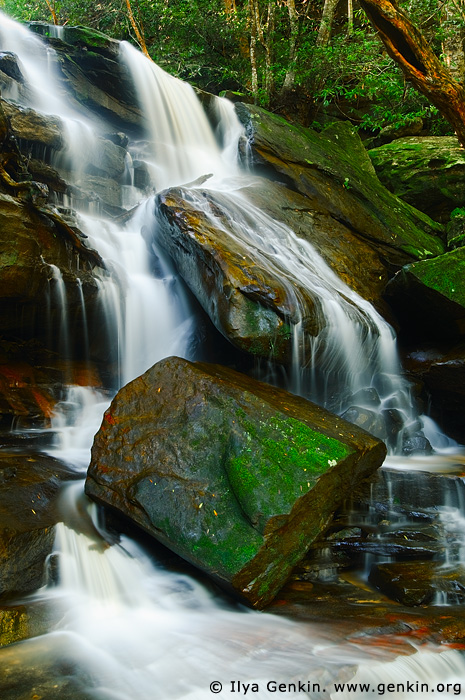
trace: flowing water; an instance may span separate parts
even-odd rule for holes
[[[166,568],[127,536],[118,541],[102,527],[95,507],[86,501],[80,481],[64,490],[60,503],[63,520],[57,527],[56,551],[50,562],[51,583],[29,600],[46,604],[55,617],[48,633],[0,651],[0,666],[12,689],[17,678],[31,678],[49,689],[47,697],[129,700],[188,699],[250,694],[260,698],[305,696],[319,698],[371,697],[384,694],[389,683],[405,685],[394,691],[397,698],[439,692],[443,698],[460,694],[465,665],[460,652],[424,649],[410,657],[393,659],[394,652],[345,641],[339,628],[293,622],[282,617],[246,611],[188,575]],[[129,46],[123,46],[123,58],[135,79],[147,123],[148,146],[132,155],[145,158],[154,190],[201,181],[228,212],[232,234],[246,246],[249,254],[259,265],[276,270],[285,283],[293,314],[294,363],[290,388],[329,405],[332,392],[328,378],[336,379],[349,395],[337,408],[342,412],[359,389],[376,388],[382,406],[395,407],[402,415],[405,432],[418,423],[407,382],[402,378],[393,332],[375,310],[339,280],[307,242],[251,205],[243,190],[254,183],[254,176],[241,172],[237,160],[237,143],[241,130],[231,105],[222,99],[216,102],[218,128],[214,133],[192,89],[162,71]],[[104,332],[112,342],[118,386],[124,384],[167,355],[190,356],[195,325],[184,287],[152,234],[148,248],[146,233],[155,227],[154,197],[148,197],[125,226],[90,215],[88,207],[78,214],[80,227],[103,258],[108,270],[97,279]],[[18,53],[29,87],[19,90],[14,85],[6,96],[61,118],[69,144],[53,164],[78,180],[99,148],[99,127],[88,116],[75,114],[56,87],[50,50],[26,29],[0,15],[0,48]],[[71,386],[56,412],[51,432],[58,437],[50,451],[83,473],[87,467],[91,443],[111,394],[95,388]],[[302,339],[305,302],[298,286],[320,299],[320,313],[326,320],[325,334],[309,340]],[[58,269],[52,269],[50,294],[59,301],[58,336],[62,351],[68,355],[66,292]],[[222,225],[195,185],[187,186],[187,195],[218,225]],[[130,162],[128,158],[125,200],[134,203]],[[335,686],[353,677],[352,681],[372,685],[344,690]],[[86,359],[91,353],[90,330],[84,341]],[[318,377],[312,370],[316,356],[319,363]],[[27,697],[14,690],[6,698]],[[437,430],[428,424],[431,435]]]

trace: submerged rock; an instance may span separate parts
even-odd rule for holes
[[[380,182],[374,171],[371,161],[354,129],[347,123],[332,125],[320,134],[312,130],[291,125],[283,119],[256,106],[240,104],[235,107],[239,116],[245,126],[254,164],[262,168],[266,168],[274,179],[281,179],[309,199],[309,205],[316,210],[323,210],[348,227],[359,237],[368,242],[390,265],[395,267],[431,255],[440,255],[445,249],[439,237],[443,232],[442,226],[393,195]]]
[[[421,211],[439,221],[447,222],[450,214],[456,207],[462,207],[465,200],[465,154],[456,137],[446,136],[444,137],[435,137],[403,138],[386,145],[370,150],[369,154],[381,182],[393,193]]]
[[[380,563],[373,567],[369,578],[370,582],[390,598],[408,606],[417,606],[429,604],[433,602],[461,604],[465,603],[465,574],[462,566],[449,567],[439,566],[431,562],[398,562],[396,563]]]
[[[121,390],[112,403],[95,438],[85,492],[99,502],[123,513],[160,541],[197,566],[252,605],[261,608],[270,602],[292,569],[324,527],[340,502],[362,477],[375,471],[386,455],[385,445],[365,432],[305,400],[219,366],[170,358],[163,360]]]

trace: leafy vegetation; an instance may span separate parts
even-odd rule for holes
[[[366,132],[374,134],[385,126],[401,126],[420,116],[431,134],[451,134],[450,127],[430,104],[407,83],[397,65],[386,53],[357,0],[284,0],[139,0],[130,0],[133,19],[131,23],[126,0],[90,3],[86,0],[2,0],[2,10],[22,21],[52,21],[54,13],[61,24],[83,24],[136,44],[139,30],[153,59],[171,73],[211,92],[230,90],[250,95],[260,104],[305,124],[317,126],[338,118],[348,118]],[[426,36],[435,52],[452,68],[465,72],[465,60],[460,59],[457,38],[465,36],[465,0],[401,0],[399,4]],[[322,32],[324,15],[326,33]]]

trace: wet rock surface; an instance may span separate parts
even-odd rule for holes
[[[178,270],[218,330],[237,347],[251,354],[289,364],[292,352],[292,326],[302,313],[304,331],[314,337],[324,330],[326,322],[318,295],[308,291],[305,269],[299,270],[293,278],[279,262],[279,248],[300,244],[291,231],[312,245],[328,265],[349,287],[374,304],[387,316],[390,312],[382,296],[388,276],[385,266],[373,249],[327,213],[311,208],[306,198],[278,183],[256,180],[233,197],[206,189],[198,193],[176,188],[158,195],[156,207],[158,219],[157,238],[176,262]],[[248,234],[247,227],[258,222],[247,220],[247,208],[250,202],[271,218],[267,220],[278,240],[278,247],[271,241],[263,241],[264,251],[259,256],[254,248],[253,235],[260,235],[260,221],[257,229]],[[313,279],[311,270],[307,270],[308,281]]]
[[[43,455],[3,448],[0,453],[0,597],[5,598],[14,594],[30,592],[45,584],[45,562],[53,547],[55,534],[53,526],[60,517],[53,507],[63,481],[77,477],[54,458]],[[11,624],[22,624],[21,619]]]
[[[133,86],[124,68],[119,60],[119,42],[97,31],[81,27],[65,27],[62,39],[50,36],[47,25],[40,23],[31,23],[29,27],[50,43],[58,57],[56,61],[58,77],[71,93],[78,107],[82,105],[104,118],[118,129],[140,131],[143,120],[137,101]]]
[[[50,312],[60,314],[60,294],[53,291],[57,284],[53,269],[61,271],[71,309],[76,313],[82,312],[82,302],[80,289],[84,289],[89,302],[96,297],[98,289],[92,271],[94,266],[100,262],[100,258],[86,246],[85,240],[56,213],[46,210],[41,210],[20,201],[11,195],[0,193],[0,294],[1,304],[0,321],[3,332],[23,338],[29,318],[29,337],[43,336],[50,321]],[[47,308],[47,295],[49,295],[49,312]]]
[[[429,628],[436,606],[460,605],[464,598],[464,582],[460,551],[464,543],[464,535],[460,523],[460,515],[465,495],[463,475],[464,456],[450,457],[450,468],[458,473],[445,475],[418,471],[405,471],[384,467],[354,490],[352,497],[336,514],[324,537],[314,542],[305,558],[294,568],[291,580],[296,591],[302,589],[309,597],[312,585],[321,596],[322,612],[331,599],[346,595],[357,598],[369,617],[377,613],[371,607],[377,595],[373,589],[378,589],[382,596],[379,601],[385,611],[380,614],[388,618],[389,601],[399,603],[404,607],[397,609],[396,619],[408,621],[407,608],[431,605]],[[412,464],[428,466],[428,458],[420,457]],[[457,635],[463,635],[463,626],[458,625]],[[439,634],[440,624],[436,624],[434,634]]]
[[[121,390],[106,413],[100,430],[95,439],[85,492],[98,501],[124,513],[155,537],[256,607],[263,607],[272,599],[296,563],[325,526],[345,491],[351,490],[362,476],[375,470],[384,459],[385,449],[383,443],[304,400],[221,367],[170,358],[159,363],[142,376]]]
[[[449,435],[461,442],[465,433],[465,417],[463,409],[465,402],[465,343],[459,343],[450,347],[440,343],[436,345],[426,345],[406,353],[405,364],[406,369],[423,382],[431,398],[432,415],[440,425],[445,427]]]
[[[452,599],[454,604],[462,604],[465,600],[465,575],[461,566],[447,567],[425,562],[398,562],[396,563],[382,563],[374,565],[371,570],[369,578],[370,582],[389,597],[407,606],[420,606],[443,601],[450,602]]]
[[[321,135],[311,130],[292,126],[280,117],[270,114],[256,106],[240,104],[235,106],[239,117],[244,125],[254,164],[266,168],[273,173],[273,180],[282,177],[289,186],[308,197],[311,206],[318,210],[323,209],[372,246],[394,268],[429,255],[438,255],[445,250],[440,238],[443,233],[441,226],[391,194],[378,180],[369,157],[357,135],[349,124],[342,123],[328,127]]]

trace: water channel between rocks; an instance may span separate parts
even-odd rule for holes
[[[237,152],[242,130],[231,104],[219,98],[214,104],[216,133],[191,87],[172,78],[129,46],[123,46],[121,59],[135,84],[147,122],[147,138],[131,145],[123,196],[128,207],[138,207],[121,225],[84,205],[82,194],[56,203],[59,210],[76,209],[80,228],[105,262],[106,271],[97,276],[98,302],[104,322],[100,330],[111,349],[112,385],[108,390],[70,384],[54,414],[47,451],[73,468],[78,479],[63,488],[58,507],[61,513],[54,552],[49,561],[50,583],[23,602],[49,622],[37,637],[0,649],[0,695],[3,700],[32,698],[146,700],[245,695],[262,698],[329,697],[338,700],[386,695],[397,697],[452,697],[465,693],[465,663],[461,652],[410,638],[398,608],[393,605],[391,617],[402,621],[388,629],[389,601],[375,594],[363,577],[363,566],[390,563],[392,531],[407,539],[413,528],[408,514],[398,507],[407,491],[416,492],[415,467],[422,473],[446,470],[452,464],[454,479],[436,504],[422,504],[423,509],[440,507],[439,517],[444,535],[444,566],[462,566],[465,553],[465,499],[458,471],[458,446],[413,407],[410,384],[402,377],[394,332],[373,307],[338,279],[310,244],[254,206],[246,195],[259,179],[239,166]],[[251,612],[231,601],[166,553],[155,552],[128,535],[118,537],[102,523],[97,507],[85,499],[82,485],[93,437],[114,391],[168,355],[197,359],[199,335],[191,299],[166,252],[157,243],[156,195],[148,193],[143,202],[134,182],[134,162],[143,163],[153,192],[181,186],[187,200],[243,248],[256,267],[269,270],[280,279],[289,314],[293,368],[286,380],[287,388],[343,414],[351,407],[354,396],[368,389],[376,394],[378,415],[394,411],[400,426],[388,442],[391,453],[381,487],[392,510],[384,514],[381,527],[376,493],[364,499],[365,509],[345,514],[348,529],[371,528],[375,533],[361,554],[359,611],[370,620],[355,623],[357,606],[340,595],[336,615],[330,615],[331,596],[322,615],[305,612],[298,590],[330,590],[336,578],[338,550],[351,546],[350,532],[343,543],[315,551],[318,575],[312,578],[310,559],[305,572],[290,582],[292,604],[266,613]],[[0,15],[0,49],[17,53],[32,92],[3,96],[62,119],[68,144],[53,164],[83,189],[87,162],[96,157],[106,125],[77,110],[55,85],[53,51],[36,36]],[[50,265],[49,305],[59,309],[52,332],[56,351],[69,361],[73,344],[66,289],[59,268]],[[435,453],[416,461],[396,456],[411,437],[429,441]],[[309,335],[306,331],[308,297],[318,297],[324,333]],[[83,358],[90,357],[94,331],[88,327],[82,284],[76,292],[81,304]],[[440,593],[433,602],[438,611],[459,610],[463,598]],[[268,365],[258,376],[274,379]],[[375,624],[377,605],[380,611],[379,630]],[[345,387],[335,398],[334,386]],[[346,681],[358,686],[343,689]]]

